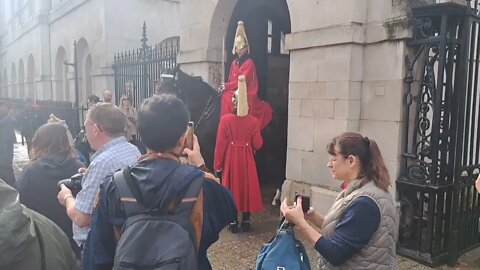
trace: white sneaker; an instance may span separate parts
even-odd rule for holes
[[[272,201],[272,205],[275,206],[280,202],[281,196],[281,191],[282,190],[278,189],[277,188],[276,193]]]

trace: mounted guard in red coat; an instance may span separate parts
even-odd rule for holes
[[[239,20],[236,32],[232,53],[237,55],[237,58],[232,62],[228,80],[224,85],[224,90],[222,94],[221,107],[221,116],[225,115],[234,111],[234,107],[232,103],[232,98],[238,86],[238,77],[242,75],[245,77],[248,99],[248,103],[250,110],[250,114],[257,118],[260,124],[260,128],[261,130],[267,126],[272,119],[272,108],[268,103],[259,99],[257,95],[258,91],[258,81],[255,64],[250,57],[249,45],[243,22]]]

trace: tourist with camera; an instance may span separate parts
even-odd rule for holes
[[[170,95],[156,95],[145,101],[138,111],[137,125],[138,131],[147,149],[147,154],[141,157],[135,165],[112,176],[108,177],[100,187],[99,200],[92,217],[92,227],[84,252],[83,264],[85,269],[112,269],[113,265],[127,265],[124,259],[136,262],[134,267],[131,261],[129,269],[153,269],[151,261],[165,252],[177,259],[168,262],[170,269],[211,269],[207,256],[207,250],[219,237],[220,231],[236,218],[236,208],[230,192],[220,184],[218,179],[200,170],[204,165],[197,139],[193,137],[193,149],[184,148],[188,133],[189,113],[182,100]],[[122,233],[122,227],[142,215],[126,214],[132,206],[144,209],[141,213],[146,213],[144,226],[138,230],[128,230],[132,233]],[[168,229],[174,226],[157,223],[167,219],[172,221],[185,220],[185,215],[180,219],[179,212],[185,213],[189,207],[187,224],[181,227],[193,229],[192,234],[178,234]],[[192,244],[192,240],[188,235],[194,236],[195,254],[184,258],[183,247],[180,243]],[[121,195],[125,189],[126,185],[119,186],[119,173],[125,175],[122,183],[130,185],[129,190],[135,195],[126,197]],[[186,153],[188,164],[181,164],[179,157]],[[191,194],[192,187],[197,189]],[[122,258],[121,254],[129,254]],[[134,232],[138,238],[133,237]],[[158,265],[166,262],[154,264]]]
[[[82,248],[89,232],[91,216],[97,192],[100,185],[106,176],[124,167],[134,164],[137,160],[140,154],[137,148],[126,140],[124,136],[125,117],[121,110],[111,103],[96,103],[88,110],[84,124],[85,128],[85,134],[92,149],[96,151],[92,156],[90,166],[86,169],[82,168],[78,171],[83,173],[82,188],[76,196],[72,195],[72,190],[61,184],[61,189],[57,196],[59,203],[65,207],[68,215],[73,222],[73,238],[80,247]]]
[[[16,186],[20,196],[21,203],[45,216],[54,222],[64,231],[71,241],[72,247],[77,255],[79,255],[79,249],[73,240],[72,227],[72,222],[61,205],[59,205],[56,196],[58,192],[57,183],[63,179],[68,179],[77,172],[83,165],[73,157],[73,150],[70,146],[65,127],[60,124],[54,123],[42,125],[37,131],[32,141],[32,151],[31,160],[22,171],[16,182]]]

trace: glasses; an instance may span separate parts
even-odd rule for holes
[[[101,129],[100,125],[96,124],[97,123],[89,122],[85,121],[84,124],[84,129],[86,132],[86,128],[87,126],[91,126],[95,125],[100,131],[101,132],[103,132],[102,127]]]

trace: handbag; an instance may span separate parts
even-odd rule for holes
[[[275,235],[269,242],[263,245],[257,257],[255,269],[258,270],[311,270],[310,263],[305,248],[301,242],[295,238],[293,227],[293,225],[286,222],[285,218],[282,219]]]

